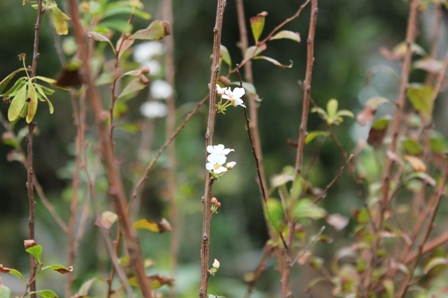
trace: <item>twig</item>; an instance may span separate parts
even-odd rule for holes
[[[71,13],[75,36],[78,46],[87,88],[87,93],[95,119],[97,128],[101,151],[108,172],[109,188],[109,194],[113,197],[116,209],[123,232],[125,237],[126,245],[130,258],[130,263],[133,268],[137,278],[143,298],[152,298],[152,293],[146,277],[143,261],[136,238],[135,233],[130,224],[127,212],[127,200],[124,191],[123,182],[120,177],[115,158],[112,145],[104,122],[101,116],[103,112],[102,103],[90,74],[89,53],[86,44],[86,34],[80,22],[80,17],[77,4],[75,0],[69,0],[69,5]]]
[[[295,266],[293,265],[308,252],[313,244],[316,243],[316,242],[322,234],[325,229],[325,226],[322,226],[318,233],[314,236],[314,237],[308,244],[305,248],[303,252],[299,255],[291,262],[291,266]]]
[[[140,179],[134,187],[129,205],[131,205],[138,195],[138,191],[145,181],[148,179],[150,171],[166,148],[171,144],[177,135],[185,126],[192,116],[196,114],[199,109],[204,103],[208,101],[209,97],[210,96],[206,96],[206,97],[196,104],[195,108],[187,115],[183,121],[165,142],[156,154],[153,159],[150,163],[146,168],[144,173]]]
[[[213,30],[214,34],[213,49],[212,71],[209,86],[209,109],[207,127],[205,138],[206,147],[213,144],[214,131],[216,111],[216,84],[218,79],[219,71],[220,50],[224,11],[226,4],[226,0],[218,0],[217,3],[215,25]],[[199,292],[199,297],[203,298],[207,297],[208,279],[210,274],[208,270],[210,242],[210,226],[212,214],[211,213],[211,196],[213,180],[207,170],[206,172],[205,184],[204,191],[204,195],[202,199],[203,205],[203,220],[202,237],[201,260],[201,282]]]
[[[350,154],[350,155],[336,176],[325,188],[319,196],[313,203],[312,205],[314,205],[318,203],[326,194],[328,191],[342,175],[346,167],[347,167],[354,155],[352,154]]]

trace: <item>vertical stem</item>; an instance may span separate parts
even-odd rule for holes
[[[221,38],[223,20],[224,10],[226,4],[226,0],[217,0],[217,7],[215,25],[213,30],[214,34],[212,70],[209,86],[209,109],[206,136],[205,134],[206,147],[213,144],[214,129],[216,112],[216,83],[218,79]],[[210,174],[206,171],[204,195],[202,199],[203,205],[203,224],[202,235],[201,258],[201,282],[199,292],[199,298],[207,298],[208,279],[210,274],[208,270],[209,260],[210,229],[211,217],[211,196],[213,180],[211,179]]]
[[[301,122],[299,130],[299,137],[295,167],[298,175],[301,175],[304,151],[306,133],[311,97],[311,86],[314,57],[314,46],[315,34],[318,10],[318,0],[311,0],[311,12],[309,30],[307,41],[307,61],[306,74],[304,84],[304,95],[302,107],[302,113]],[[282,298],[290,297],[291,293],[290,284],[289,282],[292,265],[292,256],[291,258],[295,226],[295,222],[290,215],[291,212],[287,212],[288,227],[287,244],[284,253],[284,262],[281,274],[282,275],[281,282],[281,286]]]
[[[127,212],[127,201],[122,180],[121,180],[113,150],[113,145],[110,140],[107,128],[102,118],[103,109],[101,99],[90,75],[89,53],[86,42],[86,34],[80,22],[80,17],[76,0],[69,0],[69,4],[75,36],[78,46],[87,88],[87,93],[96,123],[102,156],[108,172],[109,188],[109,192],[113,199],[119,219],[125,238],[126,245],[130,258],[130,263],[133,268],[137,278],[143,298],[152,298],[152,292],[146,276],[143,262],[135,233],[130,224]]]
[[[35,240],[34,225],[35,206],[34,193],[34,184],[33,179],[34,175],[33,168],[33,134],[36,123],[32,122],[28,124],[27,149],[27,186],[28,192],[29,214],[28,224],[29,228],[29,239]],[[39,43],[40,25],[44,11],[42,7],[42,0],[37,0],[37,10],[38,10],[34,33],[33,56],[30,72],[32,77],[36,76],[37,61],[39,57],[39,48],[38,50]],[[30,280],[32,281],[30,285],[30,291],[36,291],[36,284],[35,280],[36,270],[36,261],[33,256],[30,255]],[[30,298],[37,298],[36,294],[32,294]]]
[[[411,64],[412,52],[412,45],[414,41],[416,31],[419,0],[412,0],[411,5],[406,36],[406,45],[407,49],[403,63],[398,98],[396,103],[397,109],[394,116],[391,130],[392,140],[388,149],[392,154],[386,156],[386,163],[384,169],[382,183],[382,190],[380,207],[375,230],[381,231],[384,220],[384,214],[387,210],[389,203],[391,175],[392,173],[394,162],[389,156],[390,156],[396,153],[400,128],[403,121],[403,117],[406,98],[406,89],[408,85],[409,75]],[[365,286],[363,295],[367,295],[369,290],[372,285],[372,276],[376,261],[376,252],[378,248],[380,240],[379,233],[377,233],[374,238],[370,254],[372,254],[368,263],[363,284]]]
[[[36,122],[31,122],[28,126],[27,147],[27,187],[28,193],[29,215],[28,221],[29,235],[29,239],[34,241],[35,237],[34,229],[35,231],[35,202],[34,197],[33,174],[33,132],[36,125]],[[30,276],[31,284],[29,285],[30,291],[35,292],[36,290],[36,284],[35,280],[36,270],[36,261],[34,257],[30,254]],[[37,294],[32,294],[31,297],[35,298]]]
[[[301,122],[299,130],[299,138],[296,158],[296,162],[295,167],[298,174],[301,174],[305,142],[306,133],[309,110],[310,103],[311,97],[311,87],[312,75],[314,59],[314,46],[315,32],[317,17],[318,10],[317,5],[318,0],[312,0],[311,3],[311,15],[309,31],[307,42],[307,63],[305,80],[304,85],[304,96],[302,108],[302,113]]]
[[[168,159],[168,179],[169,201],[169,207],[170,221],[173,228],[171,235],[171,244],[170,248],[171,264],[171,271],[173,276],[176,276],[180,241],[181,225],[179,223],[179,212],[176,199],[177,195],[176,170],[176,153],[175,140],[172,141],[172,146],[167,149]],[[166,51],[165,54],[166,80],[175,91],[175,72],[174,49],[174,38],[173,33],[164,38]],[[170,96],[166,100],[167,107],[166,128],[166,138],[168,139],[175,129],[176,119],[175,92],[172,92]],[[164,0],[162,8],[163,19],[170,23],[172,29],[173,27],[173,11],[172,0]],[[171,296],[172,298],[176,297],[176,288],[173,284],[171,288]]]

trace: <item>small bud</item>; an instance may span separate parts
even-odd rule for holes
[[[214,259],[213,266],[214,269],[219,269],[220,266],[220,262],[216,259]]]
[[[233,168],[236,164],[236,162],[232,161],[233,162],[228,162],[225,167],[229,170],[233,169]]]
[[[145,67],[144,65],[141,69],[141,73],[144,74],[148,74],[150,73],[150,69],[149,67],[145,65]]]

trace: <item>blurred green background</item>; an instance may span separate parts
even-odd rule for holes
[[[330,98],[338,99],[340,108],[358,113],[367,97],[378,95],[394,98],[397,89],[387,76],[378,76],[372,87],[364,88],[366,72],[373,66],[385,63],[398,70],[398,65],[387,61],[379,55],[379,47],[391,48],[404,40],[409,2],[400,0],[383,1],[367,0],[320,0],[315,45],[315,59],[311,95],[319,106],[324,107]],[[239,109],[233,109],[217,117],[215,141],[235,149],[228,157],[239,165],[215,184],[213,193],[223,205],[212,221],[211,258],[220,259],[221,267],[217,277],[210,280],[210,292],[230,297],[242,297],[247,288],[242,280],[243,274],[254,269],[261,255],[267,235],[254,163],[244,126],[244,119]],[[286,40],[270,41],[265,54],[286,65],[292,59],[294,66],[290,69],[281,69],[265,61],[253,61],[254,84],[262,100],[259,111],[260,131],[267,177],[280,173],[284,166],[295,164],[295,149],[287,144],[287,140],[297,140],[303,94],[297,82],[304,79],[306,60],[306,43],[310,10],[308,6],[299,18],[288,24],[285,29],[299,32],[302,38],[301,44]],[[176,283],[181,297],[196,297],[200,276],[200,254],[204,165],[204,137],[208,110],[203,106],[176,139],[178,199],[182,213],[180,264]],[[209,81],[216,2],[208,0],[174,0],[174,21],[172,28],[175,44],[177,124],[206,95]],[[46,107],[40,106],[35,119],[39,132],[34,141],[35,173],[49,199],[68,222],[70,191],[70,172],[73,168],[73,141],[75,136],[71,104],[67,92],[58,91],[52,97],[56,112],[50,116]],[[27,238],[27,221],[26,170],[17,162],[7,162],[6,157],[11,147],[0,144],[0,263],[27,272],[28,256],[23,249],[23,240]],[[1,0],[0,5],[0,80],[22,65],[17,55],[25,52],[31,61],[36,10],[18,0]],[[92,276],[107,276],[109,268],[103,242],[96,229],[92,212],[75,267],[76,288]],[[44,246],[45,263],[66,263],[66,237],[36,196],[37,206],[36,241]],[[163,193],[166,188],[166,156],[162,155],[144,188],[139,217],[156,220],[168,215]],[[267,10],[265,34],[294,13],[303,2],[294,0],[268,1],[245,0],[246,19]],[[362,205],[351,178],[345,173],[330,190],[322,204],[328,211],[350,217],[352,208]],[[317,186],[323,188],[334,178],[344,162],[335,145],[328,140],[323,143],[310,179]],[[116,130],[116,154],[123,159],[122,173],[129,191],[136,177],[133,170],[141,135]],[[169,274],[169,234],[157,235],[139,231],[144,257],[155,259],[156,265],[151,271]],[[37,74],[56,78],[61,70],[48,20],[43,18]],[[235,1],[229,0],[225,11],[222,42],[228,49],[234,63],[241,60]],[[359,139],[366,139],[367,132],[358,133],[354,119],[347,119],[335,131],[347,152],[351,152]],[[279,277],[275,270],[275,262],[271,259],[267,272],[262,278],[253,297],[274,297],[280,286]],[[350,239],[350,231],[336,232],[330,227],[326,230],[335,238],[333,244],[318,245],[317,254],[327,258]],[[137,109],[147,99],[148,93],[145,89],[129,103],[130,111],[122,121],[129,124],[144,121]],[[426,33],[431,26],[431,9],[422,14],[418,43],[429,52],[430,35]],[[300,294],[313,274],[307,268],[293,268],[295,290]],[[153,150],[157,151],[164,141],[164,118],[152,122],[154,131]],[[49,273],[46,281],[38,281],[39,288],[45,284],[62,294],[64,277]],[[144,1],[145,10],[153,15],[153,19],[161,19],[160,8],[163,1]],[[325,126],[315,114],[310,114],[308,130],[324,130]],[[313,141],[306,149],[305,167],[309,163],[318,143]],[[149,22],[137,18],[133,24],[136,29],[145,28]],[[8,105],[0,103],[0,112],[6,117]],[[441,34],[441,48],[446,48],[447,38]],[[424,74],[416,72],[411,78],[418,81]],[[16,126],[16,132],[26,125],[22,119]],[[109,94],[106,87],[103,96],[107,104]],[[441,112],[439,123],[443,125],[446,118]],[[99,197],[107,207],[107,195]],[[443,33],[447,30],[446,10]],[[65,2],[60,2],[63,11],[67,11]],[[89,132],[95,132],[90,120]],[[310,228],[319,230],[323,223]]]

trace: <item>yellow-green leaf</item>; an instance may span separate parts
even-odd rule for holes
[[[305,144],[308,144],[317,137],[320,136],[325,136],[325,137],[329,136],[329,133],[325,131],[313,131],[309,133],[308,133],[305,139]]]
[[[19,116],[26,102],[27,96],[27,90],[26,85],[23,85],[22,87],[12,101],[8,111],[8,121],[12,121],[16,120]]]
[[[10,74],[0,82],[0,95],[2,92],[6,87],[11,80],[18,72],[22,71],[26,71],[28,69],[24,68],[19,68]]]
[[[162,233],[167,231],[171,231],[171,227],[167,220],[166,219],[162,219],[159,223],[157,223],[151,220],[143,219],[134,223],[133,226],[136,229],[145,229],[155,233]]]
[[[27,123],[30,123],[33,119],[36,113],[38,104],[38,97],[37,99],[36,91],[32,82],[30,81],[29,80],[28,93],[28,110],[26,120]]]
[[[47,9],[49,10],[49,16],[52,23],[56,31],[59,35],[66,35],[68,32],[68,27],[67,23],[70,19],[70,17],[62,12],[57,6],[56,4],[51,4],[51,8]]]
[[[262,12],[258,14],[256,15],[258,16],[252,17],[251,16],[250,21],[253,37],[254,35],[255,43],[258,43],[259,38],[261,35],[263,31],[265,22],[265,17],[269,14],[266,12]]]
[[[433,102],[432,98],[433,90],[431,86],[419,84],[410,84],[407,90],[407,94],[415,110],[416,110],[424,117],[428,120],[431,119],[432,112],[433,108]]]
[[[267,48],[266,44],[261,44],[263,45],[256,47],[258,46],[252,46],[247,49],[245,55],[244,60],[248,60],[253,58],[259,54]]]
[[[44,298],[58,298],[57,294],[51,290],[45,289],[47,290],[43,290],[32,292],[27,293],[31,295],[33,294],[36,294]]]
[[[293,40],[297,42],[301,42],[300,34],[298,32],[294,32],[287,30],[282,30],[270,38],[270,40],[283,39],[289,39]]]
[[[114,46],[110,40],[105,36],[99,33],[94,31],[90,31],[89,33],[88,31],[88,36],[94,40],[96,41],[103,42],[108,42],[111,47],[114,53],[116,53],[115,47]]]
[[[223,45],[221,45],[220,48],[220,53],[222,61],[223,61],[228,65],[231,67],[232,65],[232,63],[230,55],[227,48]]]
[[[117,100],[122,99],[129,96],[134,95],[139,91],[146,87],[147,86],[149,82],[145,81],[141,82],[143,81],[139,78],[135,78],[124,88],[118,97]]]
[[[330,99],[327,103],[327,113],[329,118],[334,118],[336,115],[338,107],[338,101],[335,99]]]

